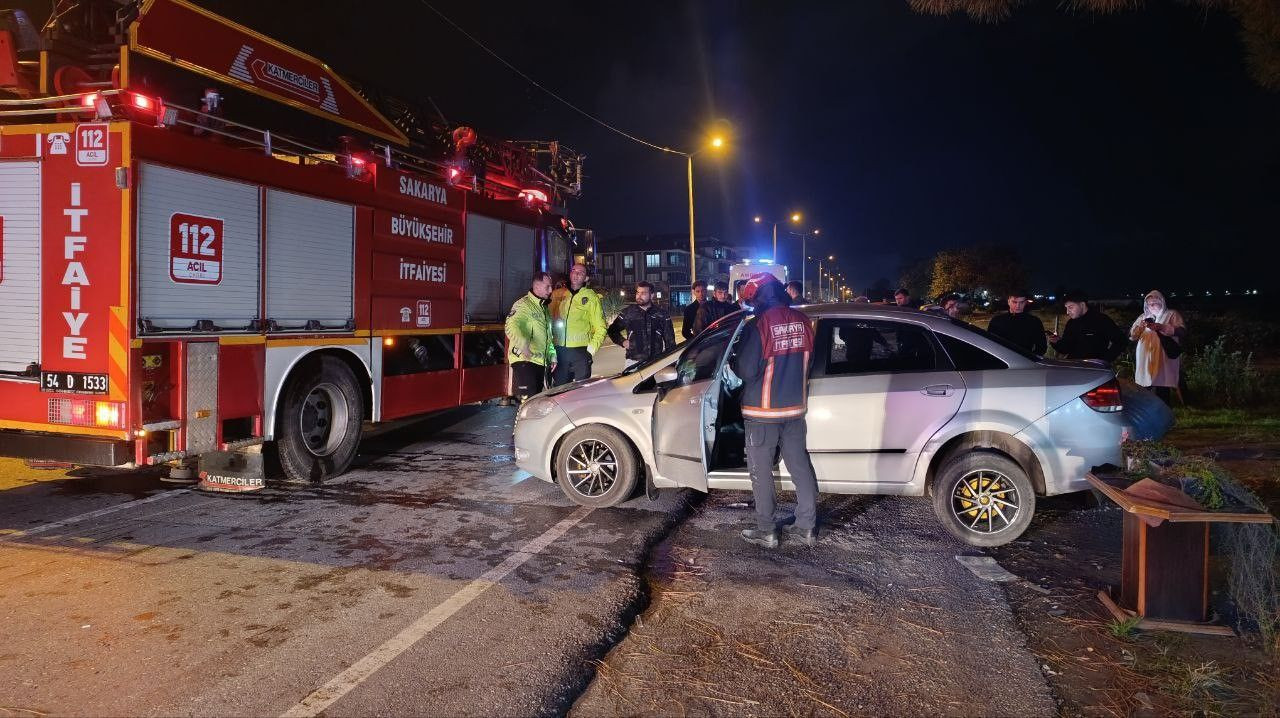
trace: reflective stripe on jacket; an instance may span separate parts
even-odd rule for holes
[[[504,329],[509,343],[508,362],[528,361],[545,367],[556,362],[556,355],[554,347],[550,341],[551,333],[550,316],[546,307],[538,297],[530,292],[514,302],[505,322]]]
[[[743,382],[742,413],[748,419],[767,422],[783,422],[803,416],[807,408],[807,381],[814,344],[813,330],[808,316],[787,306],[775,306],[765,311],[753,322],[744,327],[738,343],[739,349],[733,370]]]

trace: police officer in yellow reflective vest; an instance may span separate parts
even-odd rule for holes
[[[546,302],[552,291],[552,278],[547,272],[535,272],[530,290],[513,304],[505,323],[505,331],[509,345],[508,356],[512,371],[512,393],[522,401],[542,391],[547,370],[554,371],[557,365],[556,349],[551,342],[550,317]]]
[[[583,264],[574,264],[570,272],[569,287],[555,290],[551,300],[551,314],[554,346],[558,364],[552,375],[552,385],[558,385],[591,377],[593,357],[605,339],[607,334],[600,297],[590,288],[586,286],[587,270]]]

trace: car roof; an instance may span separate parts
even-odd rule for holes
[[[989,353],[995,354],[1011,366],[1034,366],[1036,361],[983,335],[973,325],[954,319],[939,311],[925,311],[909,307],[884,304],[852,303],[826,303],[822,304],[801,305],[794,307],[814,319],[858,317],[870,319],[907,320],[923,324],[944,334],[963,337],[965,341],[978,346]]]
[[[951,318],[943,314],[923,311],[915,308],[884,304],[854,303],[826,303],[820,304],[797,305],[795,308],[815,318],[838,316],[876,317],[898,319],[908,319],[941,325],[951,325]]]

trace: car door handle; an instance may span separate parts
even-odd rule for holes
[[[937,384],[925,386],[920,392],[928,396],[936,396],[943,397],[952,395],[954,392],[954,386],[947,384]]]

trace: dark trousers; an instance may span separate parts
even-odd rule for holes
[[[545,367],[530,361],[518,361],[511,364],[512,374],[512,394],[522,401],[541,392],[544,388],[545,374]]]
[[[586,347],[569,347],[555,346],[557,361],[557,366],[552,376],[552,385],[556,386],[583,379],[590,378],[592,369],[592,356]]]
[[[757,528],[766,531],[777,530],[774,519],[775,503],[775,489],[773,471],[775,453],[780,443],[782,457],[790,474],[796,493],[795,526],[801,529],[813,529],[816,523],[817,481],[806,447],[806,420],[802,417],[784,422],[759,422],[749,418],[744,420],[748,469],[750,474],[755,502]]]

